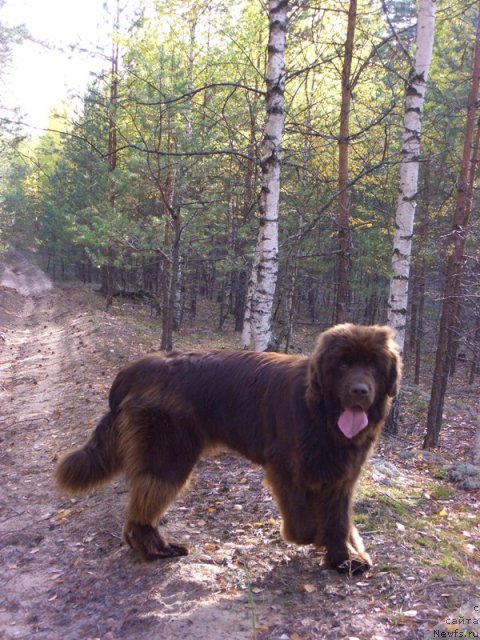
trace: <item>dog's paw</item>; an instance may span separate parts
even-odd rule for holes
[[[164,550],[167,555],[161,556],[155,556],[158,557],[175,557],[186,556],[189,552],[188,548],[184,545],[172,543],[166,543]]]
[[[339,573],[346,574],[350,576],[356,575],[360,575],[365,572],[371,569],[372,567],[371,561],[370,561],[365,558],[354,557],[348,559],[334,567]]]
[[[164,558],[170,558],[188,555],[188,549],[186,546],[167,542],[160,534],[157,529],[149,525],[144,525],[130,522],[125,528],[124,535],[126,541],[130,547],[139,553],[143,560],[148,561]]]
[[[345,558],[338,555],[335,556],[327,554],[325,558],[325,563],[328,568],[337,570],[339,573],[346,574],[350,576],[362,574],[372,568],[372,561],[368,553],[364,552],[363,553],[349,554]]]

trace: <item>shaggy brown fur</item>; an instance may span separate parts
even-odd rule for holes
[[[352,521],[352,493],[363,463],[380,433],[399,383],[401,364],[390,329],[382,326],[367,327],[345,324],[331,328],[320,335],[311,357],[240,351],[210,350],[172,353],[145,357],[123,369],[114,381],[110,394],[110,412],[105,415],[83,448],[69,454],[60,461],[55,471],[57,485],[68,492],[89,491],[123,470],[131,487],[124,534],[127,541],[146,560],[187,554],[186,547],[165,541],[156,528],[162,515],[189,478],[196,463],[202,455],[220,447],[233,450],[265,469],[266,481],[278,503],[283,520],[282,536],[288,541],[325,547],[327,565],[345,571],[361,571],[371,566],[371,560]]]

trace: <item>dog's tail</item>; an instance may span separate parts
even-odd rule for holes
[[[69,493],[77,493],[86,492],[110,480],[116,473],[120,472],[122,465],[118,450],[118,439],[114,416],[110,412],[104,416],[98,424],[87,443],[81,448],[69,453],[59,461],[54,472],[54,478],[58,487]]]

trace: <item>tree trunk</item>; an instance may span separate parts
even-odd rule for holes
[[[295,252],[291,260],[291,265],[287,265],[286,274],[287,283],[285,301],[285,322],[286,326],[285,333],[285,353],[289,352],[290,345],[294,328],[295,315],[297,310],[296,300],[297,296],[298,265],[297,256],[299,247],[299,243]]]
[[[286,41],[288,0],[269,0],[269,36],[266,81],[266,115],[264,135],[262,145],[262,182],[259,207],[260,211],[259,229],[255,254],[249,286],[242,339],[243,348],[252,347],[258,351],[265,351],[272,339],[272,322],[273,306],[278,270],[278,227],[280,184],[280,157],[284,120],[285,51]]]
[[[116,67],[118,62],[117,58],[112,58],[112,75],[110,99],[109,110],[109,123],[108,156],[108,166],[110,173],[115,170],[117,163],[117,143],[116,110],[116,106],[118,83]],[[113,205],[115,195],[113,189],[111,192],[111,200]]]
[[[442,423],[442,416],[452,354],[452,334],[456,327],[462,278],[464,270],[464,251],[471,209],[470,184],[474,179],[476,164],[474,134],[478,105],[480,78],[480,14],[478,16],[471,88],[467,108],[467,118],[462,162],[458,179],[456,205],[446,253],[448,257],[438,338],[431,394],[428,412],[426,433],[423,445],[425,449],[437,446]]]
[[[116,190],[115,171],[117,164],[117,157],[118,153],[117,144],[117,115],[118,93],[118,63],[119,53],[118,40],[120,12],[119,0],[117,0],[115,7],[115,13],[113,23],[111,68],[109,105],[108,118],[108,158],[107,156],[109,178],[108,183],[108,199],[110,207],[110,215],[114,218],[116,203]],[[115,258],[115,253],[113,247],[112,242],[110,241],[106,257],[106,263],[103,267],[102,274],[102,289],[106,299],[106,310],[112,305],[114,291],[113,274]]]
[[[174,234],[173,240],[172,253],[171,275],[170,282],[168,305],[167,314],[167,329],[164,341],[162,336],[163,348],[168,351],[173,348],[173,330],[175,323],[176,313],[176,309],[178,302],[177,292],[179,284],[180,260],[180,248],[181,234],[182,230],[181,225],[180,211],[178,210],[173,217],[172,221]]]
[[[101,293],[105,296],[106,302],[106,311],[111,306],[113,301],[114,285],[114,277],[113,273],[114,269],[113,264],[113,258],[112,251],[108,249],[106,259],[106,263],[102,267],[102,278]]]
[[[412,288],[411,292],[410,329],[408,357],[414,368],[414,383],[419,384],[420,378],[421,352],[424,335],[425,286],[427,270],[426,265],[425,250],[428,239],[430,220],[430,163],[427,157],[424,167],[423,205],[416,235],[417,255],[413,271]]]
[[[471,210],[474,190],[475,188],[475,181],[480,145],[480,121],[477,121],[476,131],[471,156],[465,199],[465,207],[469,213]],[[460,341],[460,334],[461,296],[459,288],[458,294],[455,298],[456,307],[454,313],[454,320],[455,324],[451,329],[452,338],[450,346],[451,351],[450,356],[450,376],[455,375],[458,348]],[[460,287],[460,282],[458,286]]]
[[[480,310],[477,309],[476,326],[475,332],[473,340],[473,346],[472,361],[468,381],[469,385],[473,385],[475,379],[475,375],[478,369],[479,364],[480,344]]]
[[[405,94],[403,140],[401,155],[399,195],[397,202],[396,219],[396,229],[393,242],[392,271],[388,304],[388,324],[394,329],[401,356],[404,350],[411,257],[411,250],[418,186],[421,122],[426,86],[433,48],[436,0],[419,0],[416,36],[416,51],[414,64],[411,68]],[[385,429],[392,434],[398,432],[398,406],[401,398],[397,395]]]
[[[244,314],[246,294],[247,284],[247,272],[243,269],[235,271],[234,305],[235,331],[240,332],[243,330],[244,320]]]
[[[422,263],[416,276],[416,282],[413,288],[413,294],[415,301],[415,313],[413,310],[413,302],[412,305],[412,323],[415,314],[415,335],[412,344],[411,356],[414,361],[414,383],[418,385],[420,381],[421,351],[424,334],[424,319],[425,297],[425,286],[426,270],[422,259]]]
[[[388,323],[395,331],[401,354],[404,349],[412,238],[417,196],[420,148],[421,121],[427,80],[433,50],[436,1],[432,0],[419,0],[419,5],[416,38],[416,52],[414,65],[410,71],[405,97],[403,142],[400,167],[400,183],[396,214],[396,229],[393,243],[392,266],[393,273],[390,286],[388,309]]]
[[[477,416],[477,428],[473,444],[473,448],[472,455],[473,464],[480,465],[480,412]]]
[[[338,278],[336,294],[335,319],[336,323],[343,322],[347,319],[348,298],[349,293],[348,278],[351,244],[349,223],[350,215],[350,200],[348,188],[350,131],[350,114],[352,97],[351,72],[357,12],[357,0],[350,0],[348,15],[347,32],[342,70],[341,93],[340,126],[338,143],[339,159],[339,169],[338,188],[339,194],[337,223],[338,227],[338,242],[339,246],[338,261]]]
[[[173,291],[176,287],[178,260],[178,255],[177,258],[179,237],[177,230],[179,223],[174,209],[175,173],[173,169],[170,169],[164,187],[161,191],[161,195],[165,208],[165,229],[163,245],[164,258],[163,256],[161,306],[162,320],[162,331],[160,349],[167,351],[171,350],[173,346],[173,321],[174,307],[172,301]],[[172,242],[172,228],[174,237]]]
[[[113,174],[117,165],[117,117],[118,95],[118,76],[119,48],[118,41],[120,13],[119,0],[117,0],[116,5],[113,27],[110,87],[108,127],[108,168],[110,176],[110,182],[109,186],[110,190],[109,198],[112,209],[115,207],[116,189]]]

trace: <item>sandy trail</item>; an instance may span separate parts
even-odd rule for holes
[[[189,557],[146,564],[140,562],[122,540],[123,513],[128,491],[122,479],[97,492],[74,500],[59,494],[52,485],[51,476],[58,453],[81,444],[106,409],[107,390],[119,365],[149,348],[158,340],[158,329],[142,326],[133,313],[124,315],[106,314],[103,301],[80,285],[54,285],[42,271],[14,252],[0,277],[0,638],[51,640],[314,640],[318,639],[409,640],[424,638],[426,629],[441,618],[439,602],[464,603],[472,594],[472,584],[451,572],[449,580],[436,583],[424,575],[431,558],[428,549],[418,562],[419,548],[395,538],[395,513],[389,519],[388,530],[366,531],[366,541],[378,563],[372,574],[350,580],[321,568],[321,555],[312,549],[288,545],[280,539],[278,510],[262,484],[262,472],[236,457],[222,456],[201,462],[191,487],[175,502],[163,527],[169,537],[190,545]],[[380,517],[378,498],[371,498],[365,505]],[[411,475],[406,491],[413,492],[420,479]],[[402,611],[415,609],[416,618],[402,617]]]
[[[191,557],[183,564],[168,562],[145,565],[138,562],[121,540],[122,514],[126,490],[121,482],[94,496],[71,500],[58,494],[52,485],[51,474],[57,453],[83,441],[96,418],[104,411],[106,381],[99,382],[95,363],[101,353],[103,311],[93,314],[79,306],[72,291],[56,289],[41,270],[15,254],[15,265],[4,268],[0,285],[3,295],[3,328],[0,355],[1,452],[0,457],[1,508],[0,525],[0,578],[3,585],[0,606],[0,637],[7,638],[84,639],[107,638],[247,638],[252,637],[251,611],[243,590],[232,589],[233,598],[222,604],[216,582],[218,571],[216,566]],[[90,376],[101,390],[96,394],[95,385],[86,383]],[[91,391],[80,396],[85,387]],[[95,415],[90,424],[86,417]]]

